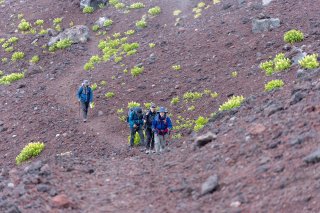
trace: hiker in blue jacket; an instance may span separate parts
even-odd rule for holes
[[[172,129],[172,124],[171,120],[166,114],[166,110],[164,107],[160,107],[159,113],[155,118],[153,121],[152,125],[152,129],[154,133],[155,141],[155,149],[156,153],[163,152],[165,148],[166,142],[167,139],[170,134],[170,132]]]
[[[141,107],[137,107],[133,109],[129,116],[129,123],[131,135],[130,138],[130,147],[133,147],[134,145],[134,139],[137,131],[140,137],[140,145],[144,146],[145,144],[144,139],[143,128],[144,120],[143,122],[143,117],[142,108]]]
[[[83,116],[83,121],[86,122],[87,120],[87,116],[90,103],[92,103],[93,99],[93,94],[92,90],[89,85],[89,81],[88,80],[84,80],[81,87],[79,89],[77,93],[77,97],[79,102],[80,102]]]

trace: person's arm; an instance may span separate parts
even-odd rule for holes
[[[167,119],[167,125],[170,130],[172,130],[172,123],[170,118],[168,116]]]
[[[133,112],[131,112],[129,116],[129,124],[131,128],[133,127],[134,123],[133,116]]]
[[[77,96],[78,101],[82,100],[81,99],[82,87],[81,87],[78,89]]]

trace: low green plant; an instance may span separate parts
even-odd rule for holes
[[[115,5],[116,10],[117,9],[121,9],[125,8],[125,4],[123,3],[119,3]]]
[[[13,44],[18,42],[19,39],[16,37],[11,37],[6,41],[10,44]]]
[[[19,13],[17,17],[19,18],[17,19],[22,19],[24,16],[25,15],[21,13],[20,14]]]
[[[138,44],[140,43],[135,43],[137,42],[133,43],[126,43],[122,45],[123,50],[126,52],[128,52],[132,50],[138,49],[140,45]]]
[[[0,38],[0,44],[1,44],[5,42],[5,38]]]
[[[23,52],[14,52],[12,55],[11,60],[15,62],[16,61],[23,59],[25,55]]]
[[[7,48],[5,48],[6,53],[7,52],[11,52],[15,49],[11,46]]]
[[[179,103],[180,101],[179,97],[173,97],[171,101],[171,105],[175,105]]]
[[[62,23],[62,19],[64,18],[54,18],[53,22],[55,26],[56,25]]]
[[[153,48],[157,45],[154,43],[149,43],[149,47],[152,48]]]
[[[138,133],[136,133],[135,136],[134,141],[134,145],[137,146],[140,144],[140,137]],[[131,135],[129,135],[128,138],[128,144],[130,144]]]
[[[36,20],[34,24],[38,26],[42,26],[44,24],[44,20],[39,19],[37,20]]]
[[[121,33],[114,33],[112,36],[115,38],[117,38],[121,37]]]
[[[198,8],[202,8],[205,7],[206,4],[203,2],[199,2],[197,6]]]
[[[179,16],[182,12],[181,10],[176,10],[174,11],[173,12],[174,17],[175,16]]]
[[[44,35],[48,33],[48,30],[42,29],[41,29],[38,34],[40,35]]]
[[[145,7],[145,5],[143,3],[139,2],[135,3],[134,3],[129,6],[130,9],[140,9]]]
[[[190,108],[189,106],[187,110],[190,111],[194,111],[196,109],[195,106],[190,106]]]
[[[267,61],[260,64],[260,68],[264,70],[267,76],[269,76],[276,72],[279,72],[287,69],[290,68],[291,64],[291,62],[289,58],[285,58],[285,54],[283,53],[278,53],[273,60]]]
[[[304,40],[304,35],[302,31],[293,29],[289,31],[284,34],[284,41],[287,43],[293,44],[294,43],[300,42]]]
[[[114,22],[110,19],[109,19],[105,21],[103,25],[104,27],[108,27],[112,25],[113,23]]]
[[[186,92],[185,94],[184,92],[183,98],[184,100],[188,102],[188,101],[192,101],[192,102],[196,100],[201,98],[203,95],[202,93],[196,92]]]
[[[0,70],[0,77],[4,75],[4,72]]]
[[[24,147],[20,153],[16,158],[16,164],[19,165],[23,162],[30,159],[30,158],[38,156],[42,151],[45,147],[45,144],[40,142],[32,142],[34,143],[29,143],[28,145]]]
[[[234,96],[232,97],[225,102],[224,104],[220,105],[219,110],[220,111],[224,111],[233,109],[241,106],[241,105],[245,99],[243,96]]]
[[[91,85],[92,92],[93,91],[95,91],[98,87],[97,83],[95,83]]]
[[[127,52],[127,56],[129,56],[133,55],[137,53],[137,52],[136,48],[135,50],[132,50]]]
[[[127,108],[130,109],[136,107],[140,107],[140,103],[139,103],[132,101],[128,103]]]
[[[311,54],[313,55],[308,55],[304,57],[304,58],[299,61],[299,63],[303,68],[308,69],[314,69],[319,67],[318,56],[318,54]]]
[[[284,82],[281,80],[271,80],[273,81],[269,81],[266,85],[265,83],[265,91],[269,91],[280,88],[284,86]]]
[[[216,98],[220,95],[216,92],[213,92],[209,95],[213,98]]]
[[[90,6],[87,6],[83,8],[83,13],[90,14],[94,12],[94,8]]]
[[[144,71],[144,67],[140,67],[136,66],[135,67],[131,69],[131,73],[133,77],[135,77],[139,75]]]
[[[101,62],[101,57],[100,59],[99,55],[95,55],[91,56],[91,58],[89,60],[90,63],[96,64]]]
[[[95,68],[93,63],[89,62],[88,62],[84,65],[84,69],[85,71],[94,70],[94,68]]]
[[[231,73],[231,76],[234,78],[236,78],[238,75],[239,74],[235,71]]]
[[[0,80],[0,85],[2,84],[6,85],[11,84],[11,83],[21,79],[24,78],[24,73],[11,73],[13,74],[6,75],[1,77]]]
[[[32,57],[30,61],[30,63],[31,63],[35,64],[39,62],[40,59],[38,55],[36,55]]]
[[[172,65],[172,69],[177,71],[181,70],[181,66],[179,65]]]
[[[52,52],[57,50],[58,49],[64,49],[70,47],[72,45],[72,41],[69,39],[62,39],[51,46],[49,47],[49,51],[51,51]]]
[[[97,31],[100,29],[99,25],[93,25],[92,27],[92,31],[96,32]]]
[[[135,34],[135,30],[129,30],[124,33],[127,35],[131,35]]]
[[[161,8],[159,6],[155,6],[157,7],[150,8],[148,11],[149,14],[153,16],[155,16],[161,13]]]
[[[103,3],[101,3],[97,6],[101,9],[105,8],[106,5]]]
[[[266,75],[270,75],[273,74],[274,70],[273,66],[274,67],[273,61],[269,60],[271,61],[262,62],[260,65],[260,68],[264,70],[266,73]]]
[[[106,98],[111,98],[115,96],[114,92],[107,92],[105,95]]]
[[[148,103],[144,103],[144,105],[146,109],[150,109],[151,108],[151,104],[153,103],[149,102]]]
[[[2,63],[7,63],[8,62],[8,58],[3,58],[1,59]]]
[[[18,26],[18,29],[22,31],[27,31],[31,29],[31,24],[24,19],[22,19]]]
[[[176,133],[172,135],[172,139],[181,139],[182,138],[182,134],[180,133]]]
[[[56,24],[58,25],[54,25],[56,26],[54,27],[56,31],[60,32],[61,31],[62,31],[61,25],[60,24]]]
[[[114,58],[114,62],[117,63],[121,62],[123,59],[123,57],[119,56]]]
[[[102,86],[106,86],[107,84],[107,82],[103,80],[100,82],[101,87]]]
[[[144,20],[146,19],[142,19],[136,22],[136,27],[140,28],[144,28],[147,27],[147,22]]]
[[[195,122],[194,131],[197,132],[200,130],[208,123],[209,119],[201,116],[199,116],[197,120]]]
[[[119,0],[109,0],[109,4],[113,5],[114,6],[119,3]]]

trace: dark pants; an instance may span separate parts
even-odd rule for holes
[[[140,137],[140,145],[144,146],[145,144],[144,140],[144,136],[142,128],[132,128],[131,131],[130,146],[133,146],[134,144],[134,140],[136,133],[137,131]]]
[[[81,107],[82,111],[83,119],[87,119],[88,110],[89,106],[89,102],[82,102],[81,100],[80,104],[81,102]]]
[[[147,138],[146,148],[149,149],[153,150],[154,148],[154,134],[151,128],[147,127],[145,131]]]

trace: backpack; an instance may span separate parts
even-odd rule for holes
[[[131,113],[134,112],[137,114],[136,112],[139,108],[142,109],[139,107],[132,107],[134,108],[129,108],[126,119],[128,124],[129,122],[129,118]]]

